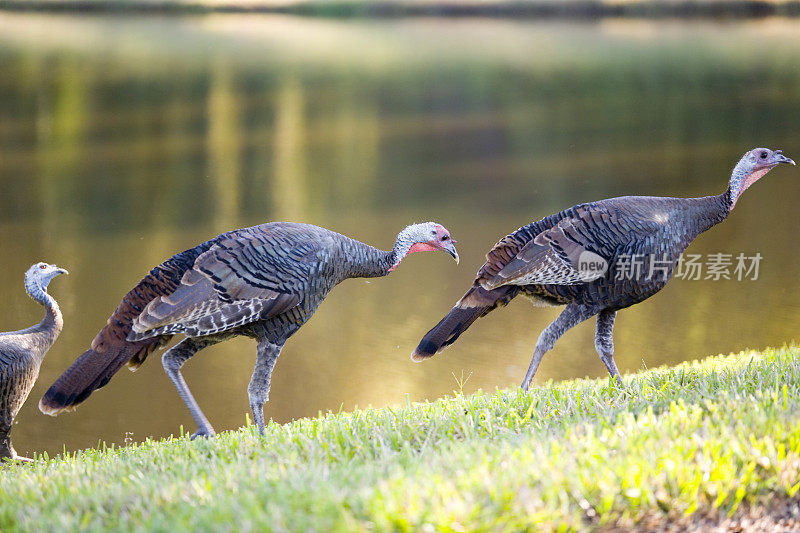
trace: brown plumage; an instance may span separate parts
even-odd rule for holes
[[[384,276],[394,269],[406,255],[415,251],[442,250],[458,258],[447,230],[438,224],[426,223],[409,226],[400,233],[392,251],[382,251],[337,233],[311,225],[280,222],[231,231],[178,254],[156,267],[127,294],[87,350],[53,384],[38,404],[42,412],[53,415],[73,408],[106,383],[125,363],[135,370],[150,354],[177,333],[187,337],[165,353],[161,360],[165,369],[198,425],[197,435],[214,435],[213,430],[191,394],[180,372],[180,367],[200,349],[236,335],[245,335],[258,341],[256,366],[248,391],[255,420],[260,431],[264,430],[263,405],[268,396],[271,373],[284,342],[308,320],[331,289],[346,278]]]
[[[181,278],[187,267],[199,254],[196,248],[176,255],[155,268],[124,296],[121,302],[109,318],[106,325],[94,338],[90,346],[53,384],[39,403],[40,410],[46,414],[55,414],[63,410],[70,410],[85,400],[95,390],[103,387],[120,368],[126,364],[135,371],[151,353],[168,342],[171,336],[163,335],[131,342],[127,338],[132,331],[133,322],[150,302],[163,294],[169,294],[179,287]],[[207,247],[207,242],[197,248]]]
[[[457,340],[460,335],[476,320],[497,308],[507,305],[520,290],[515,287],[503,287],[493,290],[488,290],[478,285],[470,288],[451,311],[424,337],[416,351],[412,355],[412,360],[419,362],[431,357]]]

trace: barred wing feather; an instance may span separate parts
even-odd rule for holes
[[[534,285],[538,284],[571,285],[590,282],[604,275],[608,264],[620,250],[633,240],[634,235],[651,234],[662,227],[658,224],[641,219],[637,224],[623,223],[613,211],[589,204],[577,208],[574,214],[561,219],[554,225],[535,235],[518,230],[501,240],[487,255],[487,262],[480,270],[476,281],[488,291],[504,285]],[[589,263],[606,267],[587,270],[581,266]]]
[[[181,333],[192,336],[209,335],[248,323],[278,315],[298,305],[302,295],[307,289],[309,276],[316,257],[312,246],[299,244],[287,249],[282,241],[250,235],[244,238],[236,233],[216,243],[208,250],[197,257],[192,267],[185,272],[178,287],[171,294],[159,296],[150,301],[139,316],[134,319],[128,341],[134,341],[159,335]]]

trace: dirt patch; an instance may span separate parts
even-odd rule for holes
[[[730,517],[716,513],[696,513],[692,515],[675,519],[664,514],[649,514],[637,523],[629,525],[620,524],[609,527],[602,527],[598,530],[605,533],[630,532],[677,533],[690,532],[731,533],[796,533],[800,532],[800,497],[775,499],[759,505],[743,505]]]

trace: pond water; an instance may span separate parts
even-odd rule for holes
[[[722,192],[735,162],[749,147],[768,146],[800,158],[800,20],[707,23],[609,20],[583,23],[456,20],[335,21],[274,16],[211,16],[180,18],[118,18],[0,14],[0,261],[0,331],[23,328],[39,320],[43,311],[25,296],[21,276],[31,263],[41,260],[59,264],[71,272],[50,285],[64,312],[65,330],[46,357],[39,381],[17,420],[13,438],[19,452],[76,450],[99,443],[161,437],[196,428],[155,355],[135,374],[122,370],[75,412],[52,418],[41,415],[35,405],[48,386],[88,345],[122,297],[153,265],[220,232],[273,220],[305,220],[388,249],[407,223],[436,219],[459,241],[460,267],[444,254],[415,254],[387,279],[347,280],[333,291],[312,320],[287,344],[276,367],[266,417],[282,422],[327,411],[435,399],[463,386],[464,393],[519,385],[539,333],[559,312],[520,301],[477,322],[452,348],[422,365],[408,359],[421,336],[446,313],[471,282],[487,250],[497,239],[525,223],[580,202],[626,194],[698,196]],[[758,280],[673,280],[658,296],[619,314],[615,333],[617,361],[623,372],[748,348],[782,344],[797,338],[800,319],[797,277],[800,177],[794,168],[781,167],[747,192],[728,221],[698,238],[690,253],[762,254]],[[239,338],[203,351],[183,368],[188,383],[217,431],[242,426],[249,409],[246,389],[254,361],[254,342]],[[593,322],[571,330],[545,358],[535,381],[606,375],[593,346]]]

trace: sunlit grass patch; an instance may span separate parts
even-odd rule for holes
[[[796,497],[800,486],[800,347],[790,347],[718,357],[626,376],[626,387],[618,388],[611,380],[580,380],[547,384],[529,392],[501,389],[492,394],[456,395],[431,402],[321,416],[282,425],[271,423],[262,439],[252,426],[195,443],[184,437],[118,448],[88,450],[64,457],[42,458],[33,466],[10,466],[0,471],[0,529],[38,530],[87,528],[195,530],[222,527],[243,530],[418,530],[428,525],[436,530],[518,529],[574,529],[613,523],[632,523],[653,512],[670,520],[698,511],[732,514],[745,502],[756,504],[770,498]]]

